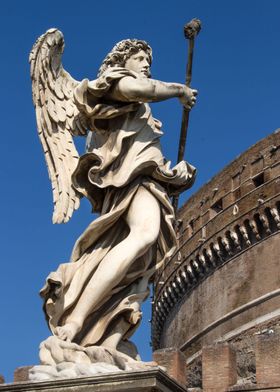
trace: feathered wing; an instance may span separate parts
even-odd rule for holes
[[[58,29],[50,29],[36,41],[30,54],[30,58],[33,100],[36,112],[37,125],[40,140],[42,144],[48,169],[49,176],[52,184],[54,206],[53,219],[53,223],[58,223],[67,222],[71,217],[74,211],[79,207],[80,201],[80,195],[72,185],[71,176],[77,165],[79,157],[78,153],[73,142],[72,135],[86,135],[86,127],[82,116],[79,112],[73,100],[73,92],[78,83],[62,68],[61,59],[64,47],[64,40],[63,35]]]

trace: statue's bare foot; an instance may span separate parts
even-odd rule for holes
[[[71,342],[80,329],[80,325],[78,323],[74,322],[70,322],[61,327],[56,327],[55,332],[58,337],[63,340],[69,342]]]

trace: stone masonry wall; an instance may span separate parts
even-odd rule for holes
[[[280,132],[277,131],[253,146],[230,164],[197,192],[179,211],[180,225],[178,233],[179,247],[177,253],[164,267],[157,276],[155,283],[152,325],[154,349],[173,347],[180,349],[186,356],[189,369],[193,368],[192,375],[202,382],[201,369],[201,357],[204,347],[219,342],[230,342],[237,353],[237,368],[240,376],[243,371],[243,378],[251,377],[255,370],[256,361],[255,352],[254,328],[259,327],[264,330],[269,326],[278,325],[280,318],[280,283],[279,260],[280,210]],[[251,359],[246,366],[241,364],[247,361],[242,356],[246,352]]]

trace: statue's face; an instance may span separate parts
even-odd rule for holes
[[[150,66],[148,53],[147,55],[144,50],[142,50],[134,54],[129,58],[126,61],[124,66],[128,69],[137,73],[144,77],[150,77]]]

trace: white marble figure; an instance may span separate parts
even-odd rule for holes
[[[152,49],[145,41],[130,39],[119,42],[103,61],[96,80],[75,81],[62,67],[61,60],[64,44],[63,34],[56,29],[50,29],[36,41],[30,55],[32,86],[39,136],[43,146],[53,191],[54,206],[53,223],[67,222],[78,207],[80,198],[85,195],[90,201],[94,211],[101,215],[93,221],[76,242],[70,262],[59,266],[57,270],[49,275],[41,294],[44,300],[44,310],[53,336],[41,344],[40,360],[42,364],[51,366],[70,361],[62,352],[66,347],[79,352],[72,361],[77,363],[82,354],[91,352],[93,347],[122,355],[126,358],[138,356],[128,339],[137,327],[141,319],[140,305],[149,295],[148,285],[154,273],[173,253],[176,247],[176,237],[174,229],[174,213],[169,197],[191,187],[195,177],[195,169],[183,160],[172,169],[162,154],[160,145],[161,123],[152,116],[149,102],[156,102],[177,97],[183,105],[189,109],[195,104],[197,91],[178,83],[166,83],[151,78]],[[87,135],[86,153],[79,158],[71,136]]]

